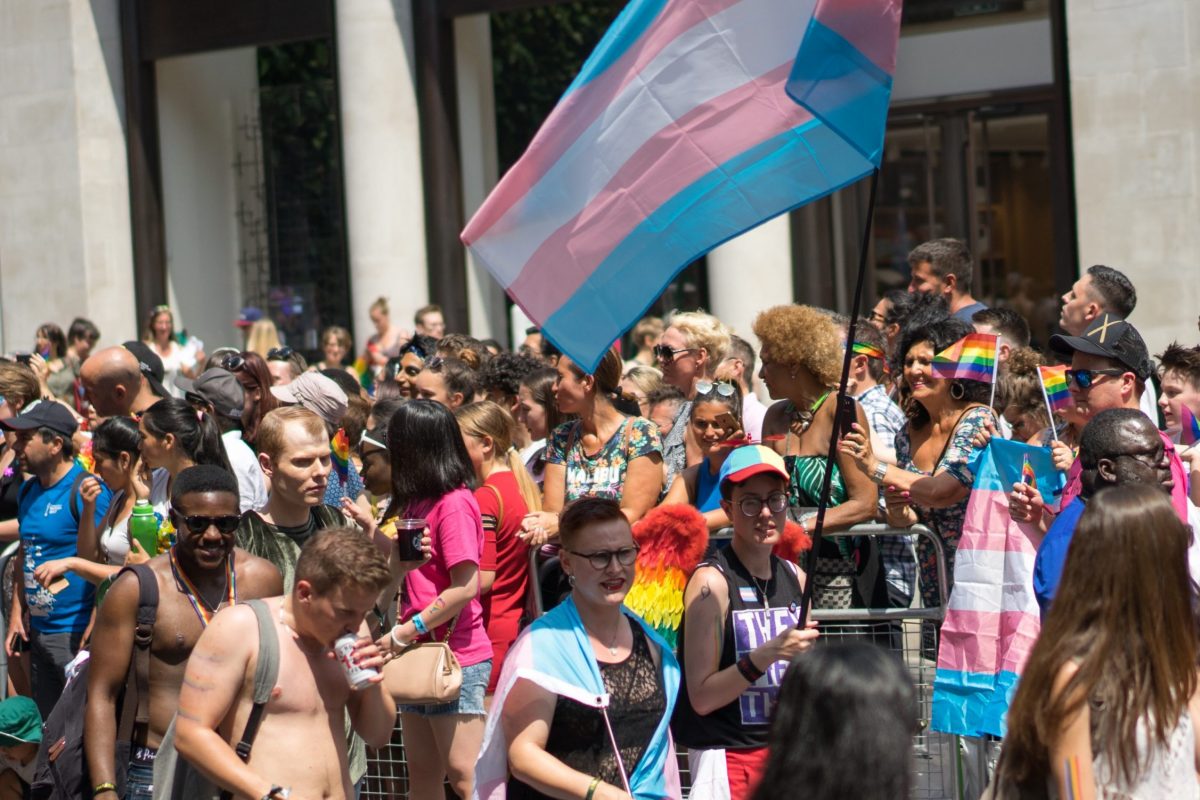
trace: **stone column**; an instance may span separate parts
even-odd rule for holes
[[[752,343],[757,351],[758,343],[751,331],[751,325],[758,312],[770,306],[793,301],[791,241],[788,214],[783,214],[711,251],[707,258],[709,294],[712,306],[709,310],[743,338]]]

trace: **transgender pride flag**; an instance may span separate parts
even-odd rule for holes
[[[463,231],[464,242],[550,340],[584,369],[593,370],[610,344],[643,313],[679,270],[714,247],[767,220],[859,180],[879,165],[897,45],[902,0],[632,0],[609,30],[516,165],[504,177]]]
[[[1064,474],[1054,469],[1049,449],[995,438],[976,460],[974,481],[955,558],[953,586],[942,628],[934,686],[931,729],[964,736],[1005,735],[1005,715],[1020,675],[1040,631],[1039,609],[1032,588],[1033,566],[1040,535],[1032,525],[1012,521],[1008,509],[1008,496],[1014,484],[1024,482],[1031,473],[1048,506],[1056,504],[1066,480]]]

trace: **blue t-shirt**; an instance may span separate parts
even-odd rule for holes
[[[1078,521],[1086,506],[1082,497],[1077,497],[1063,509],[1052,524],[1039,547],[1035,560],[1033,579],[1034,592],[1044,619],[1056,594],[1071,541]]]
[[[324,503],[341,509],[341,497],[348,497],[355,501],[364,490],[364,485],[352,459],[348,465],[348,475],[344,484],[337,472],[336,467],[331,470],[327,480],[327,487],[323,499]]]
[[[711,475],[710,470],[707,456],[699,466],[697,477],[695,506],[701,513],[720,509],[721,497],[719,487],[719,475]]]
[[[963,321],[969,324],[972,324],[972,316],[979,311],[986,310],[987,306],[983,303],[978,301],[960,309],[953,314],[953,318]]]
[[[21,493],[18,514],[21,540],[24,547],[24,587],[33,629],[42,634],[50,634],[83,631],[88,625],[94,602],[95,586],[72,572],[65,573],[68,586],[55,594],[34,579],[34,570],[43,563],[77,555],[78,525],[68,503],[73,504],[77,514],[82,512],[82,499],[71,490],[83,469],[77,465],[73,466],[59,481],[45,488],[35,477]],[[98,526],[108,509],[111,498],[109,490],[101,484],[101,492],[96,502],[95,521]]]

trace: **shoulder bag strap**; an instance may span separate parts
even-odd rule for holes
[[[265,713],[265,708],[278,677],[280,653],[278,639],[268,606],[261,599],[254,599],[246,602],[255,613],[259,636],[259,653],[255,673],[252,700],[253,704],[241,737],[234,749],[241,760],[246,763],[250,756],[253,744]],[[232,800],[232,792],[226,790],[219,793],[220,800]]]
[[[987,407],[982,405],[972,405],[964,409],[956,419],[949,436],[935,461],[933,468],[933,472],[935,475],[953,439],[955,434],[964,417],[973,409]]]
[[[159,598],[157,580],[153,572],[143,564],[126,567],[120,572],[132,572],[139,581],[139,598],[132,656],[127,675],[118,729],[117,741],[132,741],[135,725],[144,726],[149,724],[149,658]]]

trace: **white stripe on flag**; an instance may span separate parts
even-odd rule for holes
[[[1034,555],[1027,553],[960,549],[955,553],[954,583],[947,609],[976,612],[1022,612],[1038,616],[1040,612],[1032,586]]]

